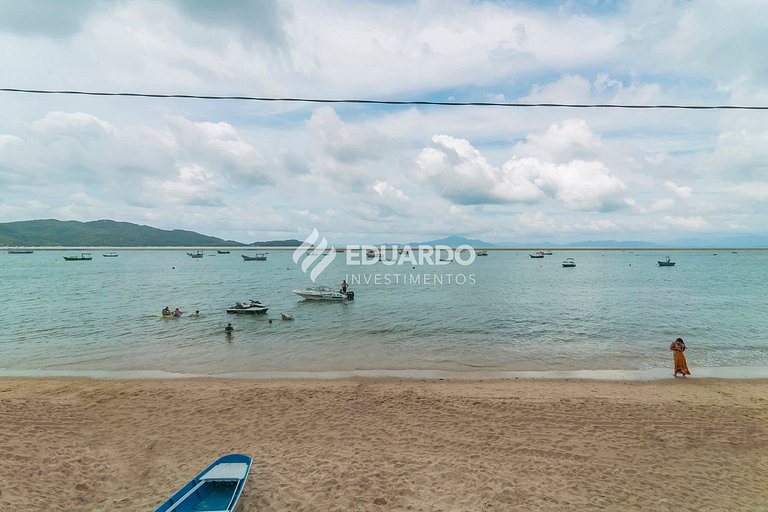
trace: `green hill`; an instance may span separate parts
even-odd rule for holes
[[[0,223],[0,246],[19,246],[42,247],[53,246],[76,247],[167,247],[172,246],[191,247],[243,246],[242,243],[204,235],[195,232],[183,230],[164,230],[144,225],[108,220],[101,220],[89,222],[65,221],[49,219]]]

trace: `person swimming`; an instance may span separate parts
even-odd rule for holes
[[[179,317],[182,316],[182,311],[177,307],[174,311],[172,315],[175,317]]]
[[[162,316],[171,316],[171,311],[167,305],[166,307],[162,309],[162,313],[161,311]]]

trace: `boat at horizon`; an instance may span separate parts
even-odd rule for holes
[[[529,253],[530,258],[539,259],[544,258],[544,253],[540,251],[537,252],[533,254],[531,254]]]
[[[191,257],[192,258],[198,259],[199,258],[203,258],[204,254],[202,251],[199,251],[195,252],[187,252],[187,255]]]
[[[220,254],[230,254],[230,251],[228,250],[217,250],[217,253]]]
[[[252,458],[242,454],[230,454],[219,458],[175,493],[155,510],[155,512],[187,512],[202,511],[233,512],[236,507],[249,473],[252,463]]]
[[[92,260],[92,255],[88,252],[84,252],[77,256],[64,256],[65,261],[88,261]]]
[[[104,257],[118,257],[118,254],[115,252],[108,252],[110,253],[105,253],[101,255]]]
[[[476,256],[488,256],[488,251],[486,250],[478,250],[475,252]]]
[[[8,249],[7,252],[9,254],[31,254],[35,252],[33,250],[23,249]]]
[[[354,292],[348,291],[345,293],[326,286],[319,286],[317,287],[310,287],[299,289],[294,289],[293,292],[306,300],[342,301],[347,300],[354,300]]]
[[[671,258],[668,256],[666,256],[665,260],[661,261],[657,261],[658,265],[661,267],[671,266],[675,266],[675,262],[671,261]]]

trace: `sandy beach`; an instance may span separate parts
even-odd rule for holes
[[[433,381],[374,379],[283,381],[215,380],[106,380],[47,378],[0,378],[0,510],[69,511],[140,511],[153,509],[219,455],[236,451],[254,456],[252,471],[241,501],[243,511],[403,511],[588,510],[753,511],[768,510],[768,382],[702,379],[637,382],[508,380],[504,381]]]

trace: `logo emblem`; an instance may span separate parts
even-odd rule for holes
[[[312,269],[309,275],[312,282],[315,283],[318,276],[332,263],[336,256],[336,251],[332,246],[326,254],[325,252],[328,247],[327,239],[323,236],[316,248],[314,245],[320,237],[318,230],[315,228],[312,232],[293,253],[293,260],[297,265],[303,256],[304,258],[300,266],[303,272],[307,273],[308,269],[319,259],[319,261]]]

